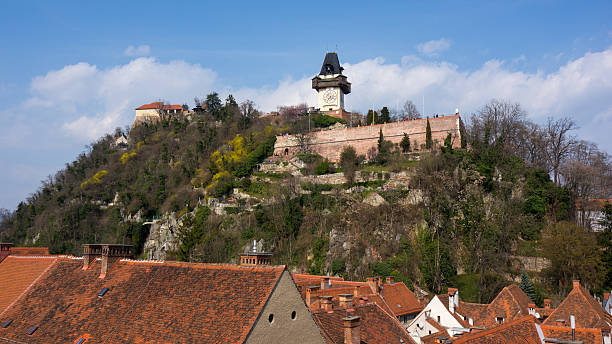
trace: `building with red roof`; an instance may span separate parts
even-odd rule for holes
[[[124,257],[129,255],[129,247],[121,245],[84,245],[85,257],[59,256],[52,258],[46,266],[33,265],[41,273],[18,285],[22,294],[0,314],[0,342],[19,343],[168,343],[326,343],[285,266],[212,264],[132,260]],[[0,273],[9,271],[17,259],[9,256],[0,265]],[[15,292],[8,293],[4,285],[0,290],[0,299]]]
[[[147,104],[140,106],[135,109],[135,119],[133,125],[134,126],[141,123],[154,123],[160,120],[163,116],[167,116],[179,114],[183,112],[183,105],[175,105],[165,104],[162,102],[152,102],[154,103]]]
[[[612,316],[604,309],[600,303],[593,298],[585,287],[581,286],[579,281],[573,281],[573,289],[563,301],[554,310],[546,320],[544,320],[543,325],[569,328],[571,325],[570,318],[573,316],[575,320],[575,326],[578,328],[592,329],[594,328],[599,330],[605,343],[611,343],[610,333],[612,329]]]

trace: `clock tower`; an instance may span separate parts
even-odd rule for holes
[[[342,74],[343,69],[340,65],[337,53],[333,52],[328,52],[325,57],[320,73],[312,78],[312,88],[316,90],[318,94],[318,106],[319,111],[323,112],[335,117],[342,117],[344,110],[344,95],[351,93],[351,83],[347,82],[347,77]]]

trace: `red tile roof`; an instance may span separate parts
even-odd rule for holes
[[[516,284],[511,284],[510,286],[504,287],[491,303],[487,307],[485,313],[485,317],[475,324],[484,326],[488,328],[497,326],[496,318],[500,317],[504,318],[504,322],[508,322],[529,315],[528,306],[532,301],[529,298]]]
[[[603,308],[578,281],[574,281],[574,287],[568,295],[543,323],[545,325],[553,326],[557,324],[557,320],[561,319],[565,320],[566,324],[569,324],[570,314],[574,313],[575,317],[576,327],[581,328],[597,328],[609,333],[612,328],[612,315],[608,314]]]
[[[361,316],[361,322],[360,328],[361,336],[361,340],[367,343],[400,343],[400,338],[405,343],[414,343],[407,332],[396,319],[384,311],[375,304],[358,305],[351,310],[338,309],[330,312],[322,311],[313,312],[313,318],[317,324],[322,330],[326,339],[329,344],[344,344],[344,332],[342,319],[348,316]]]
[[[284,266],[258,266],[248,267],[218,264],[204,264],[169,262],[149,262],[121,260],[114,264],[104,279],[100,279],[100,260],[94,261],[87,270],[83,270],[83,259],[61,257],[26,294],[0,317],[0,321],[14,320],[10,326],[0,331],[0,336],[17,342],[40,343],[73,343],[86,333],[91,337],[86,344],[127,342],[136,343],[188,343],[243,343],[284,271]],[[32,336],[24,334],[33,326],[39,326]],[[102,298],[97,295],[104,288],[110,289]]]
[[[4,313],[6,309],[28,290],[31,286],[43,273],[47,269],[54,263],[56,257],[19,257],[9,256],[0,263],[0,317]]]
[[[491,329],[463,335],[453,342],[455,344],[467,343],[474,344],[528,344],[541,344],[540,338],[537,332],[535,317],[528,315]]]
[[[602,333],[600,329],[594,329],[576,328],[575,333],[575,340],[580,341],[584,344],[599,344],[603,343]],[[572,340],[571,328],[569,327],[552,326],[542,325],[541,327],[545,338],[552,338],[557,339]]]
[[[403,282],[398,282],[400,283],[384,284],[380,293],[381,295],[389,306],[395,316],[419,312],[424,308],[420,303],[414,294]]]
[[[162,108],[164,110],[182,110],[182,106],[180,105],[164,105],[163,102],[154,102],[152,103],[143,105],[135,109],[137,110],[141,110],[158,109]]]

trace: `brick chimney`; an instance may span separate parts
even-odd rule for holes
[[[329,289],[329,285],[330,278],[326,276],[321,279],[321,290]]]
[[[573,289],[576,289],[580,287],[580,281],[578,280],[573,280]]]
[[[332,304],[332,296],[320,296],[320,306],[322,310],[326,311],[330,311],[333,309]]]
[[[13,244],[11,243],[0,243],[0,253],[2,253],[6,252],[6,253],[10,252],[11,247],[13,247]]]
[[[83,244],[84,263],[83,268],[85,271],[97,257],[101,257],[101,263],[100,278],[104,278],[110,266],[122,258],[133,258],[133,245],[122,245],[100,244]]]
[[[546,309],[550,309],[551,307],[551,300],[549,299],[545,299],[543,300],[544,308]]]
[[[360,316],[348,316],[343,318],[344,336],[344,344],[361,344],[360,327]]]
[[[353,295],[351,294],[339,294],[339,303],[340,307],[345,309],[350,308],[352,308],[352,301]]]
[[[378,294],[379,292],[380,283],[381,278],[377,277],[369,277],[365,279],[367,280],[366,281],[374,293]]]
[[[309,306],[311,305],[313,296],[319,288],[319,286],[310,286],[306,288],[306,294],[305,299],[306,297],[306,302],[307,306]]]

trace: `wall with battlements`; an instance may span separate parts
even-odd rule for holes
[[[366,155],[369,149],[378,145],[379,131],[382,127],[384,139],[398,144],[402,140],[404,133],[408,134],[411,142],[411,148],[416,151],[420,151],[425,144],[426,128],[426,118],[413,120],[359,127],[320,131],[311,133],[310,149],[331,161],[339,161],[340,155],[344,147],[350,145],[356,149],[358,155]],[[460,115],[454,115],[429,118],[434,147],[442,146],[449,132],[452,136],[452,145],[456,148],[460,148]],[[275,157],[281,159],[294,157],[301,150],[296,138],[292,135],[277,136],[274,152]]]

